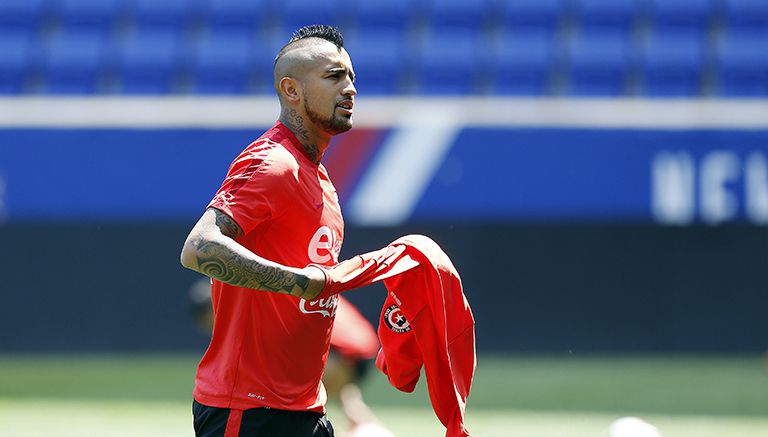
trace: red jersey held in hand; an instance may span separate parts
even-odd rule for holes
[[[309,302],[286,294],[242,288],[212,280],[212,294],[214,325],[211,342],[198,367],[194,393],[195,400],[205,405],[222,408],[245,409],[260,407],[323,412],[327,398],[321,379],[327,357],[338,297],[331,296]],[[304,267],[311,263],[329,266],[337,264],[343,237],[343,222],[336,192],[323,166],[313,163],[291,131],[279,122],[246,148],[233,162],[221,187],[209,205],[233,218],[245,233],[236,241],[259,256],[287,266]]]

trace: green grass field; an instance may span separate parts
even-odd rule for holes
[[[768,436],[768,372],[761,357],[580,357],[568,355],[545,357],[503,357],[481,356],[467,411],[467,423],[475,436],[603,436],[610,422],[620,416],[639,415],[657,425],[666,437],[747,437]],[[197,356],[0,356],[0,437],[62,436],[133,436],[160,437],[191,436],[190,398]],[[443,429],[431,410],[423,383],[414,394],[399,393],[388,385],[383,375],[373,372],[363,388],[364,394],[376,413],[397,436],[442,436]],[[344,431],[344,422],[333,406],[328,414],[338,430]]]

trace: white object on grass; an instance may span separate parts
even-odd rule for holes
[[[616,420],[609,426],[608,437],[661,437],[659,430],[653,425],[637,417],[623,417]]]

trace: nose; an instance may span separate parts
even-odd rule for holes
[[[342,93],[344,96],[349,97],[355,96],[357,92],[354,83],[351,79],[348,78],[347,83]]]

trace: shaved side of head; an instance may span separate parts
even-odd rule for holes
[[[294,32],[290,40],[277,54],[274,64],[274,87],[280,97],[279,83],[283,77],[291,77],[301,81],[304,74],[315,59],[332,44],[339,53],[343,47],[343,36],[335,27],[324,25],[310,25],[301,28]]]
[[[301,81],[308,69],[314,65],[316,60],[325,52],[330,49],[341,52],[341,47],[334,47],[334,45],[326,40],[312,37],[314,38],[306,38],[286,45],[281,51],[275,61],[274,70],[274,84],[275,88],[279,93],[279,82],[284,77],[291,77]]]

